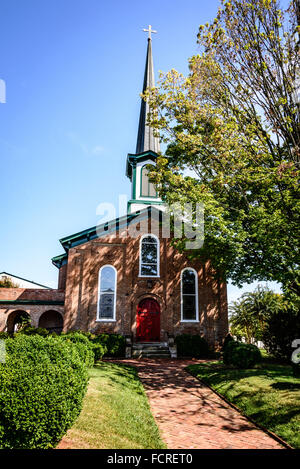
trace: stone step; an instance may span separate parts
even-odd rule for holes
[[[170,354],[169,349],[166,343],[162,342],[156,342],[158,343],[151,342],[147,342],[149,343],[137,343],[133,344],[132,349],[132,357],[135,358],[170,358]]]
[[[142,347],[144,348],[138,347],[134,347],[133,345],[132,349],[134,350],[143,351],[162,351],[167,350],[168,352],[169,348],[167,347],[154,347],[156,346],[148,347]]]
[[[168,349],[168,346],[164,343],[155,343],[151,342],[149,343],[137,343],[133,344],[133,349],[153,349],[151,348],[160,349]]]
[[[140,353],[133,352],[132,354],[132,358],[171,358],[171,357],[170,353],[158,353],[156,354],[152,353],[148,353],[142,352],[144,353],[138,352]]]

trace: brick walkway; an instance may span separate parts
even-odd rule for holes
[[[152,412],[159,427],[161,434],[169,449],[280,449],[284,448],[277,441],[251,423],[238,412],[225,402],[206,386],[183,370],[187,365],[198,362],[194,360],[145,359],[141,360],[127,359],[119,362],[137,367],[139,376],[144,386],[149,399]]]

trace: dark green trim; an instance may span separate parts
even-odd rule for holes
[[[31,300],[20,299],[16,300],[0,300],[0,304],[16,305],[20,304],[25,305],[47,305],[51,306],[52,305],[59,305],[63,306],[64,305],[64,301],[58,301],[60,300],[55,301],[37,300]]]
[[[68,257],[66,253],[64,253],[64,254],[53,257],[51,260],[53,264],[54,265],[58,268],[59,268],[63,265],[67,263]]]
[[[153,160],[155,162],[158,156],[158,154],[150,150],[139,154],[128,154],[127,156],[126,169],[126,175],[131,181],[132,179],[132,166],[137,163],[149,159]]]
[[[52,290],[50,289],[52,288],[38,283],[21,277],[16,275],[5,272],[0,272],[0,275],[3,274],[13,277],[14,277],[27,282],[32,283],[38,286],[44,287],[46,289]]]
[[[128,226],[137,216],[139,222],[142,216],[144,217],[141,219],[147,219],[150,213],[151,206],[149,206],[137,211],[118,218],[112,220],[96,227],[96,226],[78,233],[69,236],[64,238],[60,239],[60,241],[67,253],[70,248],[86,243],[91,240],[100,238],[114,232],[128,227]],[[150,204],[161,204],[164,202],[158,201],[154,201]],[[147,204],[147,202],[141,202],[137,200],[133,200],[129,202],[135,202]],[[157,210],[154,206],[152,209]]]
[[[132,192],[134,200],[136,197],[136,170],[137,172],[136,168],[136,164],[133,164],[133,183],[132,181],[133,186],[133,190]]]
[[[150,205],[163,205],[164,203],[163,201],[159,200],[152,200],[132,199],[128,201],[128,204],[139,203],[139,204]]]

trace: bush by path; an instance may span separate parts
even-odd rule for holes
[[[12,339],[6,339],[6,362],[0,364],[0,448],[51,448],[55,446],[80,413],[83,397],[86,391],[88,379],[88,372],[87,368],[88,358],[83,358],[83,349],[80,351],[77,345],[72,342],[52,337],[42,337],[38,335],[27,336],[21,334]]]

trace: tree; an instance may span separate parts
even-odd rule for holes
[[[4,275],[2,279],[0,279],[0,288],[19,288],[19,285],[13,282],[10,277]]]
[[[246,342],[250,344],[254,341],[262,340],[263,332],[271,314],[276,313],[283,309],[284,305],[282,295],[276,294],[267,288],[263,288],[258,286],[254,292],[250,292],[244,293],[238,301],[234,301],[229,308],[230,314],[230,330],[233,335],[246,338]]]
[[[296,350],[293,347],[293,343],[296,339],[300,340],[300,318],[299,311],[294,309],[289,305],[285,305],[284,309],[277,311],[273,311],[270,315],[266,324],[263,330],[262,339],[266,349],[269,353],[280,359],[291,361],[292,353]]]
[[[150,178],[156,184],[160,194],[168,203],[203,202],[205,209],[205,239],[203,248],[194,251],[193,256],[210,259],[218,272],[226,279],[230,278],[237,285],[255,280],[276,280],[283,285],[284,290],[300,295],[299,246],[299,165],[300,149],[299,102],[297,92],[297,78],[299,74],[299,27],[296,14],[297,2],[292,1],[287,11],[281,10],[278,0],[234,0],[222,2],[216,20],[199,28],[198,41],[203,51],[189,60],[190,74],[186,78],[174,69],[161,77],[158,88],[146,91],[144,98],[149,100],[151,110],[149,123],[163,134],[161,139],[168,144],[166,154],[158,159],[156,168],[152,167]],[[176,243],[181,250],[184,243]]]

